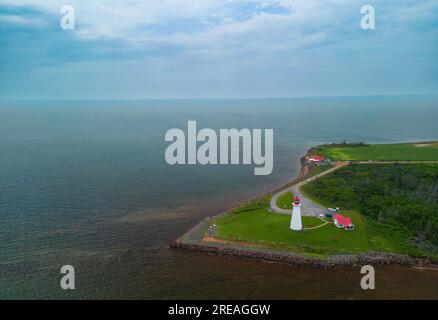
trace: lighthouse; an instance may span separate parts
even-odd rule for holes
[[[292,230],[301,231],[302,229],[301,207],[301,201],[299,197],[295,197],[293,201],[293,206],[291,222],[290,227]]]

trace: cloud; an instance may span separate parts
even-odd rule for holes
[[[152,0],[145,1],[131,0],[126,1],[106,0],[77,0],[72,2],[76,9],[76,17],[77,27],[74,33],[78,40],[113,40],[125,43],[124,52],[129,45],[135,51],[142,47],[148,52],[150,47],[165,47],[182,48],[187,53],[205,52],[209,50],[233,50],[244,47],[263,52],[285,49],[294,49],[327,43],[340,42],[350,39],[353,35],[362,36],[358,27],[360,2],[345,0],[264,0],[260,1],[250,0]],[[399,19],[407,23],[410,19],[423,18],[428,15],[429,20],[437,16],[430,14],[437,6],[431,1],[405,7],[397,7],[394,1],[389,1],[382,11],[378,6],[378,13],[385,17],[391,16],[393,21]],[[35,7],[51,16],[60,16],[59,11],[66,1],[60,0],[33,1],[29,0],[0,0],[0,4],[18,7]],[[15,15],[3,16],[3,19],[18,23],[29,23],[29,20]],[[59,28],[56,23],[51,28]],[[389,13],[385,8],[392,8]]]
[[[40,25],[40,21],[37,20],[24,17],[15,15],[11,15],[3,16],[0,15],[0,24],[9,24],[16,25],[29,26],[33,26]]]
[[[438,81],[432,74],[437,67],[432,56],[438,53],[436,38],[438,34],[438,3],[433,0],[419,1],[408,0],[403,2],[388,0],[384,2],[368,1],[376,7],[377,25],[375,32],[365,32],[359,28],[361,0],[146,0],[73,0],[69,2],[76,8],[76,31],[62,31],[59,26],[60,10],[66,0],[0,0],[0,69],[5,70],[4,76],[14,71],[18,80],[20,70],[54,80],[65,75],[71,77],[70,83],[82,81],[86,83],[98,72],[113,79],[113,85],[105,80],[103,90],[126,92],[131,86],[142,92],[144,86],[131,84],[129,74],[135,73],[138,80],[162,95],[180,93],[182,87],[193,97],[197,87],[204,87],[203,92],[221,93],[249,92],[243,83],[258,83],[265,95],[276,94],[287,95],[313,91],[317,93],[335,91],[334,84],[327,80],[328,74],[335,78],[339,92],[349,92],[361,87],[375,90],[391,72],[394,83],[424,83],[426,78],[430,80],[430,88]],[[366,62],[369,70],[366,74],[370,84],[363,84],[358,77],[358,72]],[[11,83],[0,87],[0,93],[17,88]],[[410,75],[403,74],[404,67],[412,70]],[[185,83],[189,72],[191,84]],[[393,58],[388,66],[388,55]],[[423,56],[423,62],[419,62],[419,56]]]

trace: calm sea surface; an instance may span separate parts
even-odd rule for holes
[[[407,97],[396,97],[277,99],[254,100],[92,101],[0,101],[0,298],[316,298],[438,298],[438,272],[392,267],[378,268],[377,273],[377,290],[371,293],[360,290],[360,270],[318,271],[168,250],[167,245],[205,217],[218,213],[242,201],[273,189],[292,179],[297,173],[300,158],[308,147],[325,142],[362,140],[373,143],[438,140],[438,96]],[[198,166],[169,167],[164,160],[164,133],[171,128],[186,128],[188,120],[196,120],[199,128],[274,128],[274,173],[267,177],[253,176],[253,167],[231,166],[202,167]],[[72,264],[76,270],[76,291],[63,292],[59,286],[61,265]]]

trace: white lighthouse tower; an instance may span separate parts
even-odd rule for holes
[[[293,206],[291,222],[290,227],[292,230],[301,231],[302,229],[301,207],[301,201],[299,197],[295,197],[294,199]]]

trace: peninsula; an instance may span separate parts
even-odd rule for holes
[[[438,258],[438,142],[429,142],[376,145],[343,142],[318,146],[310,149],[302,159],[302,170],[294,181],[277,191],[251,201],[218,216],[207,218],[173,243],[170,247],[217,255],[242,257],[270,262],[321,268],[330,268],[368,264],[395,264],[421,267],[434,265]],[[299,232],[290,228],[293,203],[300,205],[302,228]],[[347,220],[350,227],[342,225]]]

